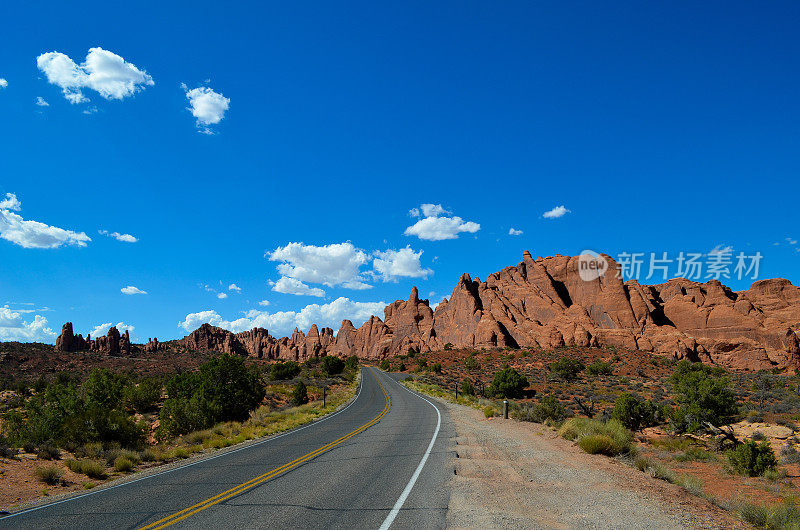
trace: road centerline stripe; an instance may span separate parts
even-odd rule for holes
[[[331,449],[365,430],[379,421],[388,411],[391,405],[391,400],[388,393],[376,375],[370,369],[370,374],[375,378],[383,393],[386,401],[384,409],[373,419],[342,437],[281,466],[241,484],[173,514],[142,527],[140,530],[151,530],[165,528],[208,508],[255,487],[296,467]]]

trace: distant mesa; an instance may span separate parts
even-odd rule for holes
[[[800,364],[800,288],[783,279],[759,280],[748,290],[736,292],[715,280],[700,283],[677,277],[659,285],[643,285],[634,280],[623,281],[613,272],[585,282],[578,273],[579,256],[532,257],[526,250],[522,262],[491,275],[484,281],[463,273],[450,296],[432,310],[427,300],[421,300],[415,286],[407,300],[398,300],[384,308],[384,319],[373,316],[357,329],[349,320],[343,321],[338,333],[313,325],[307,335],[297,329],[290,337],[274,338],[262,327],[239,333],[205,324],[181,340],[162,343],[155,340],[142,347],[146,351],[178,347],[193,350],[204,350],[271,359],[301,360],[328,354],[342,357],[353,355],[372,361],[403,353],[442,350],[448,342],[457,348],[502,348],[611,347],[649,352],[673,358],[708,362],[736,370],[785,369],[796,370]],[[66,323],[55,345],[61,351],[88,349],[124,355],[131,347],[127,333],[121,337],[115,327],[106,336],[93,341],[74,336],[71,323]],[[605,254],[611,272],[617,270],[617,263]]]

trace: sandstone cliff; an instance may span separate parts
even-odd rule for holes
[[[624,282],[614,274],[618,265],[608,255],[609,272],[591,281],[584,281],[578,273],[579,257],[561,256],[534,259],[526,250],[522,262],[490,275],[485,281],[462,274],[451,295],[432,310],[428,300],[420,300],[415,286],[407,300],[399,300],[385,307],[383,319],[373,316],[357,329],[346,319],[335,336],[332,329],[312,326],[307,335],[297,328],[290,337],[276,338],[260,327],[238,334],[205,324],[178,342],[187,349],[208,350],[263,358],[301,360],[326,354],[378,359],[412,350],[419,352],[443,349],[448,343],[457,348],[551,348],[566,346],[636,349],[680,359],[700,360],[739,370],[780,369],[797,370],[800,366],[800,289],[784,279],[759,280],[749,290],[736,292],[714,280],[703,283],[677,278],[659,285],[642,285],[633,280]],[[72,325],[66,324],[56,344],[63,348],[76,348],[84,339],[72,336]],[[144,348],[161,348],[163,344],[156,342]],[[118,352],[124,349],[125,340],[120,338]]]

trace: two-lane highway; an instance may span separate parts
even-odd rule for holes
[[[180,467],[16,513],[0,519],[1,527],[26,528],[207,528],[333,528],[444,527],[449,496],[448,481],[453,469],[447,462],[452,433],[447,416],[434,403],[406,389],[391,376],[371,367],[363,370],[358,397],[344,410],[301,428],[242,448],[215,455]]]

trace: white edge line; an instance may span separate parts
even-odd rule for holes
[[[410,493],[431,453],[433,447],[437,439],[441,424],[441,414],[438,408],[430,401],[424,397],[412,391],[392,378],[391,379],[397,384],[412,394],[422,399],[432,406],[437,413],[437,424],[432,438],[423,457],[405,488],[397,500],[392,509],[383,522],[379,530],[388,530],[394,521]]]
[[[363,385],[363,377],[361,377],[359,383],[359,389],[357,394],[347,406],[341,410],[326,416],[317,421],[313,421],[307,425],[273,436],[267,438],[242,447],[204,458],[199,459],[191,463],[180,465],[171,469],[163,471],[111,486],[103,488],[76,496],[13,513],[0,517],[0,521],[54,506],[60,504],[73,501],[97,494],[101,493],[173,472],[191,467],[195,465],[219,458],[252,448],[295,433],[318,424],[334,417],[350,408],[357,400],[360,395]]]

